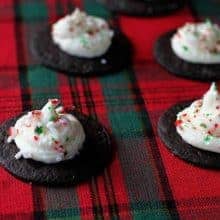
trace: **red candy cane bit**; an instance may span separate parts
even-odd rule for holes
[[[63,114],[66,112],[64,107],[63,106],[59,108],[58,113]]]
[[[38,136],[34,136],[34,140],[37,141],[39,140],[39,137]]]
[[[177,120],[176,119],[175,124],[176,127],[181,125],[183,122],[182,120]]]
[[[181,38],[181,35],[178,31],[177,33],[177,37],[180,38]]]
[[[16,134],[15,129],[14,127],[10,127],[8,131],[8,135],[10,136],[14,136]]]
[[[87,33],[91,36],[93,36],[95,33],[95,31],[89,30]]]
[[[64,126],[67,126],[68,124],[66,120],[61,118],[60,120],[59,118],[60,123]]]
[[[218,126],[217,122],[215,125],[214,123],[214,127],[217,128]]]
[[[32,110],[32,115],[38,117],[40,117],[42,113],[41,112],[40,110],[34,110],[33,112]]]
[[[57,99],[49,99],[49,100],[52,104],[53,105],[57,105],[61,102]]]
[[[64,153],[65,151],[63,146],[61,144],[60,146],[56,146],[55,145],[54,150],[60,153]]]
[[[59,141],[55,140],[54,141],[55,144],[59,144]]]

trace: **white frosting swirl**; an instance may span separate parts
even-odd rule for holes
[[[19,150],[19,152],[15,156],[18,160],[20,157],[29,158],[49,164],[54,163],[73,158],[78,152],[81,148],[85,139],[85,134],[83,128],[81,124],[73,115],[64,113],[62,107],[55,108],[59,105],[59,100],[55,99],[51,99],[41,110],[36,110],[29,112],[25,115],[18,119],[14,127],[9,128],[9,134],[8,143],[14,140]]]
[[[209,21],[205,21],[207,22],[194,24],[195,23],[186,23],[183,27],[179,28],[177,32],[174,35],[171,40],[171,46],[175,54],[182,59],[189,62],[194,63],[200,63],[209,64],[220,63],[220,30],[219,25],[213,24]]]
[[[52,27],[52,38],[54,43],[58,45],[60,49],[71,55],[87,58],[91,58],[98,57],[106,53],[111,44],[112,38],[114,34],[112,30],[109,29],[108,23],[104,20],[100,18],[92,16],[88,16],[86,13],[82,12],[77,8],[73,13],[62,18],[55,23]]]
[[[195,100],[190,106],[186,108],[182,111],[177,114],[176,127],[177,131],[184,141],[190,144],[195,147],[205,150],[220,153],[220,95],[216,87],[215,83],[213,83],[210,88],[208,92],[204,95],[203,99]]]

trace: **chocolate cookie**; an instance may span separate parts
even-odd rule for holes
[[[90,178],[100,173],[108,164],[111,160],[112,156],[112,151],[111,147],[110,138],[105,128],[95,120],[89,117],[75,111],[71,111],[72,114],[81,122],[84,129],[86,135],[86,139],[81,150],[79,154],[72,159],[55,164],[47,164],[30,159],[26,159],[22,158],[17,160],[15,156],[18,150],[14,142],[10,143],[7,143],[7,132],[9,128],[14,125],[17,120],[21,115],[17,117],[10,119],[4,123],[0,127],[0,143],[1,147],[0,152],[0,164],[7,170],[15,176],[24,180],[24,181],[31,182],[39,184],[52,185],[73,185],[89,179]]]
[[[52,40],[50,27],[46,27],[37,32],[33,38],[31,49],[33,53],[36,57],[40,63],[55,70],[75,75],[93,75],[116,72],[121,70],[128,65],[131,61],[131,47],[129,42],[127,38],[120,32],[116,30],[110,47],[107,52],[103,55],[97,58],[80,58],[76,56],[71,56],[64,52],[55,45]]]
[[[185,2],[185,0],[138,0],[100,0],[98,1],[102,3],[105,5],[111,10],[114,12],[119,12],[123,14],[138,16],[154,16],[165,15],[171,13],[176,10],[179,9],[184,6]]]
[[[176,56],[173,51],[171,47],[171,41],[170,43],[171,38],[176,31],[175,29],[175,31],[171,31],[161,36],[157,41],[154,48],[154,53],[155,57],[159,64],[160,64],[170,72],[178,76],[186,77],[187,78],[205,81],[209,81],[218,80],[220,79],[220,64],[196,64],[185,61]]]
[[[212,168],[219,169],[220,167],[220,154],[203,150],[196,148],[189,144],[184,141],[181,137],[176,131],[175,122],[177,113],[181,111],[185,108],[191,104],[189,102],[182,103],[175,105],[166,111],[160,118],[158,124],[158,132],[160,137],[165,144],[166,147],[175,155],[186,161],[196,165],[199,166],[206,168]]]

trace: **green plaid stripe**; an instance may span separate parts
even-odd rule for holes
[[[110,19],[112,15],[110,11],[105,8],[105,6],[99,3],[96,2],[98,1],[92,0],[84,0],[84,10],[88,12],[87,13],[95,16],[102,17],[106,19]]]
[[[37,109],[41,108],[48,100],[50,98],[60,98],[57,88],[58,84],[57,75],[55,71],[45,68],[41,66],[37,66],[32,68],[28,68],[28,73],[27,71],[28,77],[28,81],[31,88],[31,97],[33,105],[32,108]]]
[[[170,214],[166,205],[159,203],[160,199],[158,194],[159,190],[153,173],[149,164],[146,164],[149,159],[146,150],[146,135],[145,131],[146,125],[145,121],[147,121],[145,112],[135,110],[135,102],[131,100],[129,104],[130,110],[124,110],[124,105],[122,108],[120,103],[112,105],[111,96],[115,94],[120,87],[114,90],[114,85],[123,82],[123,86],[132,84],[130,75],[134,74],[130,71],[125,71],[117,75],[109,76],[101,78],[101,83],[103,87],[103,92],[108,109],[108,116],[111,122],[112,128],[116,137],[119,156],[124,175],[126,187],[128,191],[132,212],[135,219],[139,219],[150,218],[154,219],[158,217],[165,218],[169,218]],[[128,87],[123,90],[123,96],[131,97],[133,92],[130,87]],[[146,211],[146,205],[141,201],[159,201],[154,203],[147,203],[151,211],[149,212]],[[137,169],[133,170],[133,166],[134,162]],[[135,161],[143,161],[139,164]],[[136,183],[140,187],[136,188]],[[129,163],[126,162],[129,157]],[[133,103],[133,108],[130,107]]]
[[[203,19],[207,17],[213,17],[214,19],[219,21],[220,17],[220,1],[216,0],[191,0],[190,3],[193,10],[197,16]]]
[[[26,23],[31,22],[38,22],[42,20],[46,20],[47,18],[47,12],[46,1],[42,0],[36,1],[32,0],[28,1],[17,0],[15,5],[16,7],[16,19],[19,20],[24,20]]]

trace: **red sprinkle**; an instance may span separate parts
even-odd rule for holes
[[[55,144],[59,144],[59,141],[55,140],[54,141]]]
[[[214,127],[217,128],[218,126],[218,124],[214,124]]]
[[[216,106],[216,109],[220,109],[220,106]]]
[[[39,117],[40,115],[41,117],[41,111],[39,110],[34,110],[33,112],[32,110],[32,115],[35,116]]]
[[[181,38],[181,35],[178,31],[177,36],[179,38]]]
[[[60,114],[64,114],[65,112],[65,108],[63,106],[61,111],[59,111]]]
[[[186,113],[181,116],[185,117],[187,116],[187,113]]]
[[[8,131],[8,135],[11,136],[12,136],[14,129],[14,127],[10,127]]]
[[[176,119],[175,124],[176,127],[181,125],[183,122],[182,120],[177,120]]]
[[[39,140],[39,137],[35,136],[34,135],[34,140],[37,141]]]
[[[64,153],[64,148],[61,144],[60,146],[55,146],[54,148],[57,152]]]
[[[89,32],[88,30],[88,34],[92,36],[96,33],[95,32],[90,30]]]
[[[60,103],[58,99],[50,99],[49,101],[54,105],[58,105]]]

